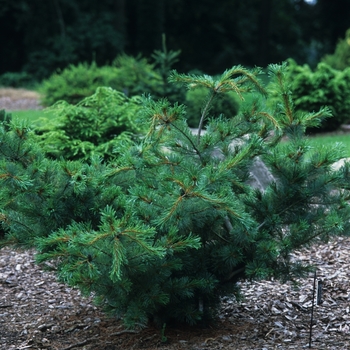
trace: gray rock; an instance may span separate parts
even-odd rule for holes
[[[263,161],[258,157],[254,160],[254,162],[252,166],[251,165],[250,173],[250,177],[247,183],[253,187],[258,189],[262,191],[265,191],[269,184],[270,185],[273,181],[274,183],[275,179]]]

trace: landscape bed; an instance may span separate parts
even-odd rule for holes
[[[217,350],[222,349],[247,350],[296,349],[309,348],[309,343],[313,282],[313,273],[307,278],[298,280],[300,286],[294,287],[289,283],[284,285],[276,281],[241,282],[242,293],[247,297],[241,303],[228,298],[223,300],[218,322],[209,328],[191,327],[166,327],[163,334],[161,329],[151,326],[139,332],[129,331],[122,327],[118,320],[109,318],[93,305],[91,298],[83,298],[78,291],[57,282],[53,275],[42,271],[34,262],[34,251],[21,251],[5,248],[0,251],[0,348],[9,350],[22,349],[48,349],[57,350],[80,349],[91,350],[144,349],[153,350],[206,349]],[[328,243],[317,244],[308,249],[296,252],[295,257],[306,263],[314,264],[317,269],[317,279],[323,280],[323,304],[314,307],[314,325],[312,329],[312,349],[346,350],[350,348],[350,238],[337,237]],[[162,335],[166,336],[166,341],[162,342]]]
[[[0,310],[2,315],[1,346],[8,349],[60,349],[64,350],[83,348],[87,350],[100,349],[182,349],[297,349],[308,347],[310,340],[310,324],[313,289],[313,275],[299,281],[299,287],[270,280],[253,282],[244,281],[240,283],[245,300],[240,303],[228,297],[224,298],[217,323],[208,328],[174,327],[155,328],[151,323],[144,331],[130,331],[123,328],[118,320],[109,318],[93,305],[91,298],[86,299],[81,297],[78,291],[56,282],[54,276],[44,272],[34,263],[33,250],[23,252],[5,248],[0,251],[0,285],[1,291]],[[296,258],[302,262],[314,264],[317,268],[317,278],[323,280],[323,304],[315,307],[314,316],[315,323],[312,329],[312,349],[348,349],[350,340],[349,279],[349,262],[350,239],[338,237],[326,244],[318,244],[295,253]]]

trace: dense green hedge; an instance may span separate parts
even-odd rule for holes
[[[0,76],[0,87],[4,87],[23,88],[31,88],[35,87],[39,84],[32,75],[26,72],[8,72],[1,75]]]
[[[110,87],[123,93],[128,96],[140,95],[144,93],[150,93],[156,97],[160,95],[162,87],[162,78],[155,70],[153,65],[149,63],[143,58],[123,55],[116,58],[112,65],[99,67],[94,63],[81,63],[77,65],[71,65],[62,71],[52,75],[42,83],[41,91],[43,95],[42,103],[46,106],[50,106],[58,101],[63,100],[69,103],[74,104],[91,95],[95,92],[97,88],[103,86]]]
[[[55,116],[42,127],[36,130],[40,138],[40,145],[47,155],[58,159],[62,157],[68,160],[72,160],[83,159],[87,161],[94,156],[98,156],[105,160],[113,158],[117,156],[115,149],[120,141],[129,142],[137,137],[137,135],[145,131],[145,126],[138,121],[138,116],[142,107],[141,98],[137,96],[129,98],[123,93],[108,87],[98,87],[93,95],[85,98],[75,105],[64,101],[59,101],[49,108]]]
[[[288,68],[286,76],[288,82],[292,93],[294,104],[296,109],[303,112],[310,111],[315,111],[324,106],[328,106],[332,113],[333,117],[325,120],[317,130],[322,131],[332,131],[338,129],[341,125],[350,121],[350,67],[341,71],[335,69],[327,64],[322,62],[318,64],[314,71],[307,65],[299,65],[293,60],[289,60]],[[312,127],[309,131],[316,131]]]

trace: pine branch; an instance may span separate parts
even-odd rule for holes
[[[215,89],[213,92],[212,90],[209,98],[204,108],[203,109],[199,124],[198,129],[197,138],[197,142],[198,146],[200,144],[200,140],[201,134],[205,119],[207,115],[212,102],[215,97],[216,94]]]
[[[231,233],[233,229],[232,223],[230,221],[228,217],[229,216],[225,216],[224,218],[224,222],[227,230],[229,234],[230,233]]]
[[[231,242],[223,237],[218,233],[214,231],[212,232],[221,240],[228,244],[232,243]]]
[[[201,153],[189,136],[182,130],[179,128],[173,123],[171,123],[172,127],[173,127],[179,132],[189,141],[196,153],[202,161],[202,157]],[[199,131],[198,140],[198,145],[199,143],[200,133]]]

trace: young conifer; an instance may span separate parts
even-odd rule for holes
[[[35,244],[39,250],[38,261],[42,263],[51,262],[61,280],[80,289],[86,294],[94,293],[98,302],[108,311],[120,317],[128,328],[145,326],[150,319],[161,325],[174,320],[194,324],[213,317],[220,303],[221,297],[237,293],[237,280],[242,277],[254,279],[274,276],[284,279],[292,278],[306,269],[290,257],[294,250],[311,243],[319,237],[326,239],[331,235],[347,232],[349,213],[347,186],[349,169],[347,164],[338,171],[332,171],[332,164],[343,156],[338,148],[313,149],[304,137],[305,128],[319,124],[329,113],[327,109],[308,114],[295,113],[288,88],[283,79],[285,65],[271,65],[269,73],[280,101],[273,112],[268,111],[264,104],[266,92],[258,78],[259,70],[250,71],[240,66],[233,67],[218,77],[190,75],[172,73],[170,80],[183,84],[188,88],[204,87],[208,89],[208,97],[204,104],[199,126],[195,133],[187,125],[185,108],[179,104],[172,105],[165,99],[157,101],[145,97],[142,123],[149,123],[148,131],[144,137],[133,145],[120,143],[117,153],[121,155],[114,161],[103,165],[95,161],[90,166],[76,162],[74,167],[60,162],[61,169],[50,179],[67,178],[65,202],[73,208],[80,208],[61,224],[59,213],[56,219],[58,228],[36,239]],[[210,105],[218,95],[233,91],[251,103],[242,102],[241,112],[235,117],[223,114],[217,119],[210,119]],[[273,176],[266,189],[252,186],[250,180],[251,169],[258,164],[265,164]],[[3,223],[13,240],[24,240],[11,223],[10,215],[15,216],[15,209],[8,210],[6,205],[2,211]],[[24,225],[32,219],[33,211],[26,213],[24,208],[16,208]],[[41,211],[37,221],[45,223],[45,212]],[[5,168],[3,164],[0,177],[4,183]],[[263,96],[256,98],[252,90]],[[63,203],[53,196],[54,203]]]

